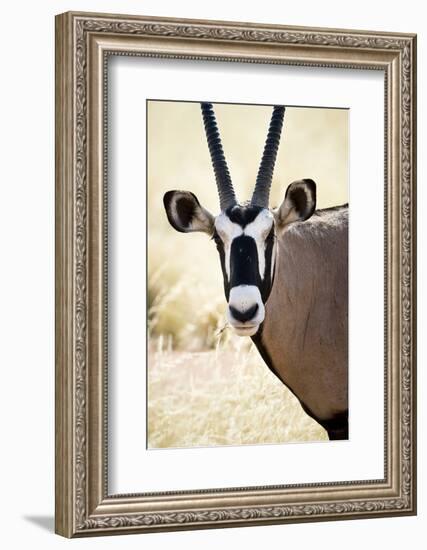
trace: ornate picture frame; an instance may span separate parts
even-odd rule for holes
[[[416,35],[409,34],[262,25],[244,23],[188,20],[69,12],[56,17],[56,429],[56,533],[68,537],[159,531],[406,515],[416,514],[416,100]],[[117,495],[108,493],[107,369],[106,308],[105,274],[107,259],[106,234],[107,60],[110,55],[258,63],[384,71],[385,84],[384,107],[385,216],[385,343],[384,479],[223,489]]]

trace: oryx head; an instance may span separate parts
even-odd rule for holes
[[[169,222],[178,232],[206,232],[215,242],[219,253],[223,275],[225,294],[228,304],[227,319],[238,335],[254,336],[263,321],[265,314],[265,304],[270,294],[274,278],[276,237],[289,223],[308,219],[314,211],[316,202],[316,185],[310,178],[297,181],[288,186],[283,203],[275,210],[269,209],[269,195],[284,117],[285,106],[274,106],[263,155],[251,201],[242,205],[237,202],[223,150],[212,104],[202,102],[201,106],[206,134],[218,189],[221,211],[216,217],[204,208],[192,192],[175,190],[166,193],[163,200]]]

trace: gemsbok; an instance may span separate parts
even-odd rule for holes
[[[310,179],[301,179],[290,184],[281,205],[275,209],[269,209],[269,196],[285,111],[285,106],[274,106],[262,158],[251,200],[246,203],[238,203],[223,151],[212,103],[201,103],[204,125],[219,195],[220,213],[215,217],[200,204],[196,196],[188,191],[172,190],[164,195],[164,205],[169,222],[179,232],[205,232],[214,240],[220,257],[226,299],[228,303],[227,316],[230,325],[238,335],[251,337],[268,367],[298,398],[305,412],[325,428],[330,439],[348,439],[348,204],[316,211],[316,183]]]

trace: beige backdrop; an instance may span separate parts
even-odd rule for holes
[[[276,443],[286,441],[322,439],[325,433],[302,412],[297,401],[269,371],[252,347],[250,339],[233,336],[224,324],[225,302],[219,258],[214,244],[205,234],[180,234],[168,224],[161,199],[166,191],[176,189],[193,191],[204,207],[217,215],[219,207],[217,192],[203,125],[199,103],[152,101],[147,104],[148,142],[148,200],[149,393],[148,397],[149,447],[164,447],[248,443]],[[275,207],[281,202],[287,186],[294,180],[306,177],[317,183],[318,209],[348,202],[348,110],[337,109],[287,107],[271,192],[270,204]],[[215,110],[227,161],[239,200],[250,199],[267,133],[272,107],[215,104]],[[254,422],[254,407],[262,406],[256,418],[265,417],[266,423]],[[271,414],[272,410],[277,424],[272,429]],[[226,402],[218,402],[220,395]],[[241,406],[247,398],[247,406]]]

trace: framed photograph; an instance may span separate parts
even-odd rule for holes
[[[68,537],[406,515],[416,514],[416,295],[416,188],[416,35],[68,12],[56,17],[56,533]]]

